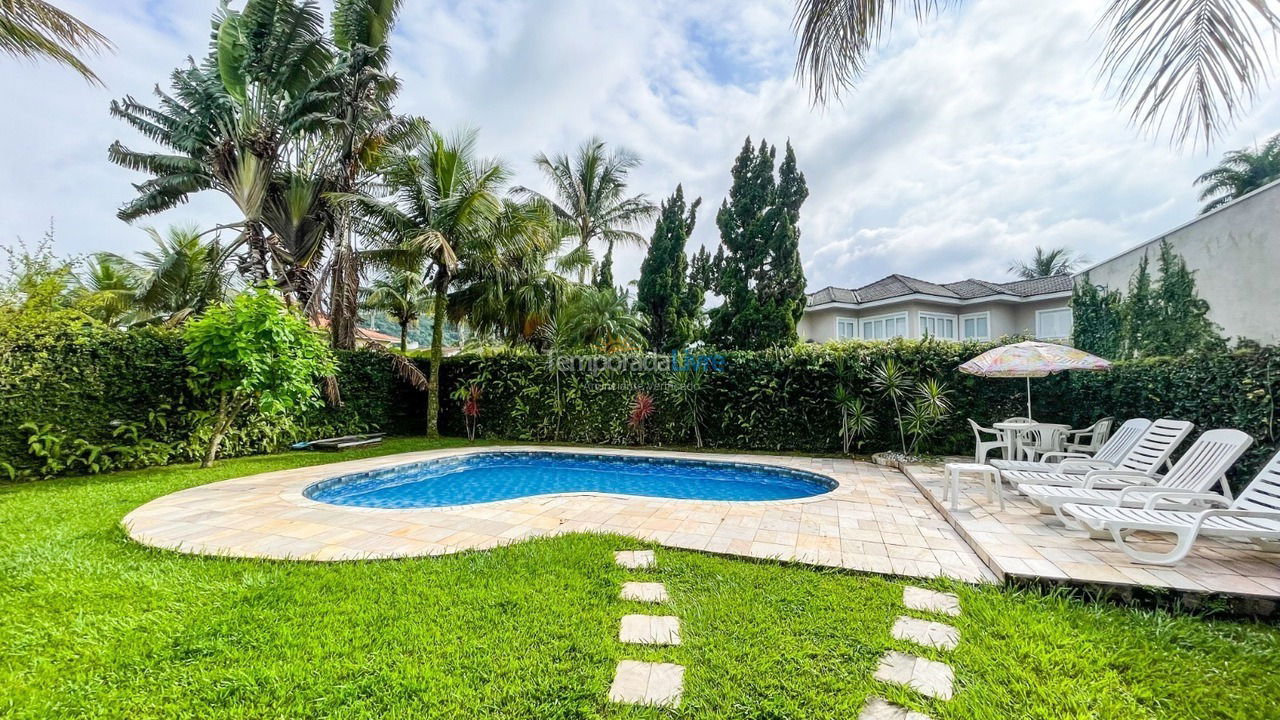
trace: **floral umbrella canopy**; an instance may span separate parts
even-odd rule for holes
[[[1109,361],[1075,348],[1061,345],[1031,341],[1026,341],[994,348],[960,365],[958,370],[981,377],[1027,378],[1027,414],[1031,418],[1031,401],[1030,378],[1046,376],[1060,371],[1073,370],[1106,371],[1113,367]]]

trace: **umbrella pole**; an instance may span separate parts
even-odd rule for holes
[[[1026,377],[1027,415],[1028,419],[1033,419],[1032,412],[1030,377]]]

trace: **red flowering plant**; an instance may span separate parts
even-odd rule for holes
[[[652,396],[646,392],[640,390],[632,400],[628,420],[628,425],[637,436],[638,444],[644,445],[645,435],[645,423],[655,411],[656,407]]]
[[[480,410],[479,401],[482,395],[480,386],[475,384],[457,388],[452,395],[454,399],[460,402],[469,441],[474,441],[477,433]]]

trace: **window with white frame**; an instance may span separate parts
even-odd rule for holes
[[[857,324],[856,318],[839,317],[837,320],[837,340],[858,339]]]
[[[885,340],[898,337],[908,337],[906,312],[897,314],[868,318],[861,321],[861,337],[865,340]]]
[[[960,315],[961,333],[961,340],[990,340],[990,312]]]
[[[954,340],[956,336],[956,316],[943,314],[920,312],[918,318],[921,337],[931,337],[939,339]]]
[[[1070,338],[1072,331],[1072,312],[1070,308],[1051,310],[1041,310],[1036,312],[1036,337],[1042,339],[1059,339]]]

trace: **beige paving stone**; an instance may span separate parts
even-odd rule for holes
[[[654,567],[656,563],[654,552],[650,550],[642,550],[640,551],[619,551],[615,552],[615,562],[622,567],[630,569],[646,569]]]
[[[954,673],[949,665],[908,654],[890,651],[881,660],[880,664],[873,677],[877,681],[909,687],[926,696],[948,701],[953,696]]]
[[[859,716],[857,720],[932,720],[929,716],[922,713],[907,710],[891,703],[882,698],[874,697],[869,699]]]
[[[958,645],[959,639],[959,634],[957,629],[947,624],[919,619],[907,616],[899,616],[896,621],[891,631],[892,637],[925,646],[948,650],[954,649]]]
[[[633,614],[623,616],[620,627],[619,640],[624,643],[654,645],[679,645],[681,641],[680,636],[680,623],[678,618],[673,616],[657,616]]]
[[[625,582],[622,587],[620,597],[624,600],[651,603],[666,603],[669,599],[666,588],[662,583],[650,582]]]
[[[679,665],[664,663],[651,663],[628,660],[619,661],[609,693],[610,701],[622,704],[633,704],[674,708],[679,706],[682,694],[684,667]]]
[[[959,616],[961,612],[958,597],[953,594],[937,592],[913,586],[904,586],[903,604],[910,609],[943,614],[953,616]]]

